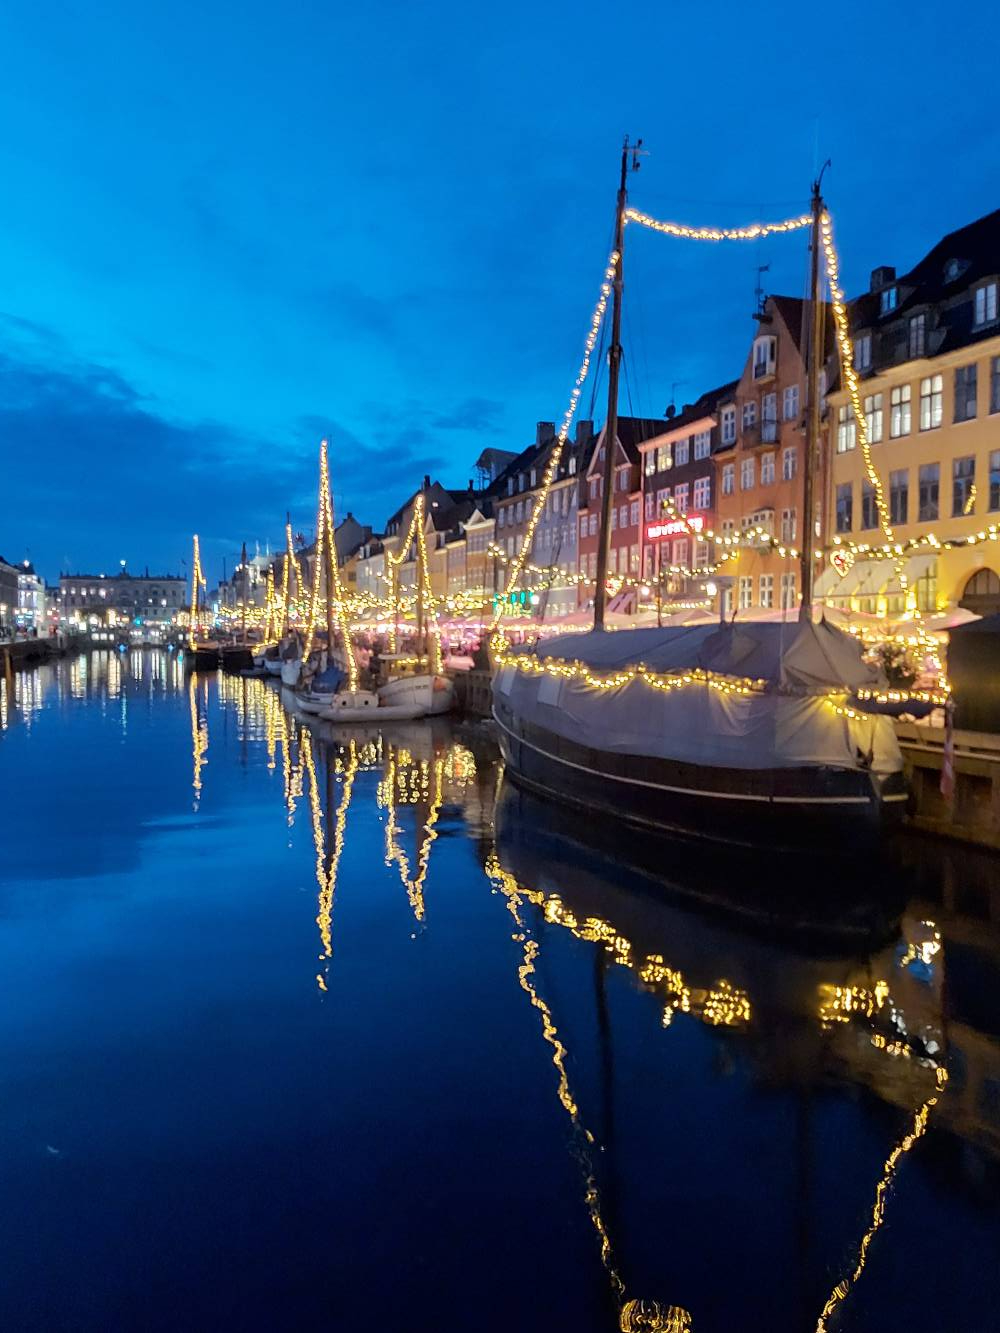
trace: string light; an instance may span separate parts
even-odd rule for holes
[[[496,605],[493,621],[493,630],[499,623],[508,597],[519,581],[524,563],[532,547],[535,532],[548,497],[552,482],[556,478],[563,451],[579,402],[583,385],[587,378],[600,327],[605,314],[620,256],[616,249],[610,255],[585,342],[584,353],[569,400],[544,472],[538,498],[529,517],[525,532],[505,590],[505,599]]]
[[[319,588],[324,553],[330,572],[327,598],[332,598],[341,632],[348,675],[348,687],[351,692],[358,689],[359,673],[340,582],[339,566],[335,544],[335,536],[328,457],[328,442],[323,438],[320,447],[319,487],[316,544],[311,606],[305,645],[303,651],[303,661],[308,659],[313,643],[320,606]],[[332,659],[333,643],[327,643],[328,659]]]
[[[626,222],[635,223],[658,232],[679,238],[715,242],[730,240],[757,240],[773,234],[784,234],[803,229],[811,225],[811,215],[807,214],[773,223],[756,223],[736,228],[693,227],[682,224],[658,220],[636,209],[630,208],[625,211]]]
[[[207,588],[206,580],[201,566],[199,537],[195,533],[193,540],[192,577],[190,618],[190,632],[192,640],[196,639],[199,632],[198,621],[198,610],[199,588]]]

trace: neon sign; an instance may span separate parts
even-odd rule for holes
[[[647,540],[656,540],[668,536],[693,532],[701,532],[704,527],[704,516],[699,514],[684,516],[686,518],[648,524],[646,530]]]

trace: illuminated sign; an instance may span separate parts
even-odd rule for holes
[[[649,524],[646,529],[647,540],[657,540],[661,538],[679,534],[686,535],[690,532],[700,533],[704,527],[704,516],[699,514],[689,514],[683,519],[677,519]]]

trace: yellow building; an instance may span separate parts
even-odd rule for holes
[[[995,538],[1000,518],[1000,214],[999,210],[947,236],[908,273],[899,278],[891,266],[874,270],[869,291],[851,304],[855,357],[874,467],[885,495],[894,541],[903,545],[905,561],[857,552],[858,546],[883,547],[886,541],[845,388],[829,395],[829,467],[826,500],[829,533],[836,546],[817,582],[817,596],[833,607],[892,616],[917,608],[927,613],[961,606],[982,614],[1000,611],[1000,543]]]

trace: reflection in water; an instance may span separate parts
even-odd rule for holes
[[[719,1327],[767,1329],[768,1299],[778,1300],[771,1326],[839,1333],[880,1325],[871,1309],[885,1309],[935,1204],[957,1217],[1000,1158],[999,888],[993,862],[976,886],[965,859],[957,876],[930,872],[927,843],[903,894],[880,896],[863,932],[813,931],[807,942],[730,910],[746,882],[700,852],[693,869],[661,844],[651,858],[631,836],[623,846],[502,781],[492,743],[483,731],[422,723],[349,733],[289,712],[278,689],[262,680],[188,674],[167,654],[98,654],[20,676],[6,715],[10,741],[32,720],[35,751],[56,710],[97,719],[119,754],[119,706],[130,700],[128,764],[147,718],[183,744],[153,751],[179,808],[193,800],[201,849],[232,808],[241,846],[262,829],[246,860],[249,880],[268,854],[316,879],[315,910],[268,892],[270,873],[247,895],[265,929],[285,911],[288,943],[264,964],[259,989],[290,959],[299,1025],[350,1043],[350,1004],[316,1004],[316,991],[351,998],[376,970],[401,1089],[423,1080],[431,1095],[399,1112],[417,1137],[437,1114],[449,1132],[487,1142],[496,1125],[474,1100],[462,1105],[435,1040],[463,1051],[462,1088],[479,1075],[479,1051],[455,1025],[455,1005],[489,996],[499,1040],[480,1044],[492,1061],[507,1021],[514,1094],[531,1107],[523,1131],[539,1149],[532,1176],[546,1172],[544,1111],[556,1118],[555,1149],[569,1182],[550,1170],[537,1196],[552,1212],[552,1235],[572,1213],[581,1241],[552,1242],[553,1267],[571,1257],[575,1286],[596,1281],[599,1299],[574,1329],[707,1333]],[[371,960],[332,947],[362,889]],[[398,1044],[400,997],[430,1022],[420,1043]],[[383,1196],[378,1161],[363,1184],[376,1218],[406,1195]],[[776,1219],[762,1241],[743,1222],[766,1196]],[[485,1178],[478,1185],[485,1209],[518,1208]],[[541,1063],[516,1048],[524,1019]],[[631,1074],[614,1105],[613,1073],[624,1066]],[[181,846],[188,820],[161,835]],[[699,1245],[714,1276],[695,1273]],[[141,701],[171,695],[159,714]],[[424,931],[424,949],[408,946],[413,931]],[[956,1315],[955,1328],[984,1326]]]

